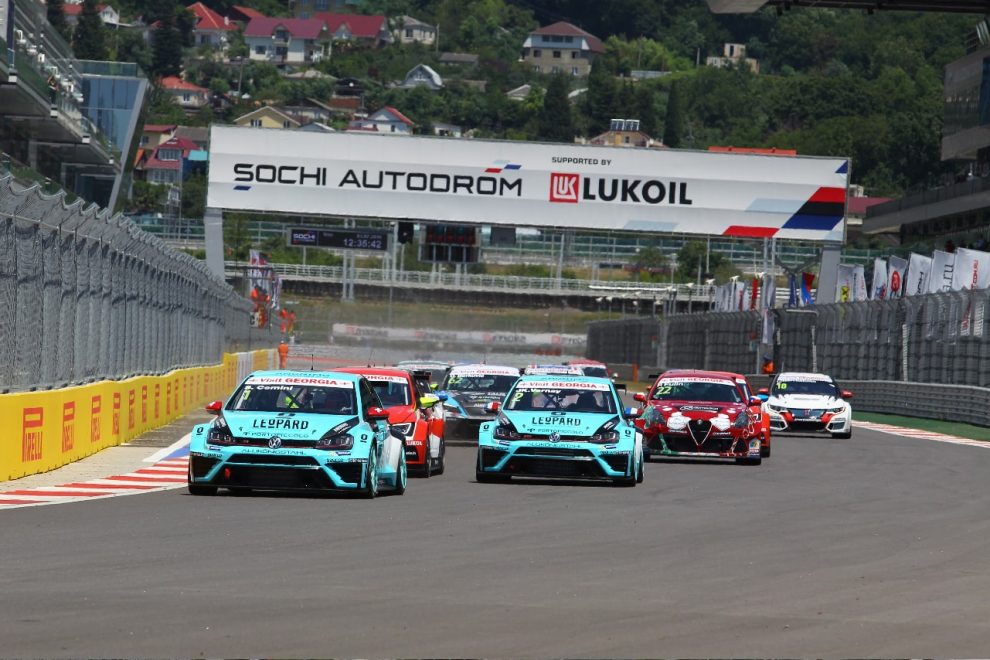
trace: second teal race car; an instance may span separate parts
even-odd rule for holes
[[[516,476],[522,477],[610,480],[617,485],[634,486],[643,480],[643,458],[642,435],[632,422],[641,412],[634,408],[623,409],[614,385],[609,379],[581,376],[534,375],[520,377],[501,404],[491,403],[488,410],[499,413],[495,420],[483,423],[480,428],[476,473],[477,482],[504,481]]]
[[[350,491],[373,499],[382,489],[402,495],[407,486],[407,468],[403,440],[389,431],[388,416],[372,386],[359,374],[329,372],[258,371],[249,375],[226,403],[217,400],[206,408],[217,417],[210,423],[195,426],[191,435],[188,486],[192,495],[214,495],[220,487],[240,492],[251,490],[316,491]]]

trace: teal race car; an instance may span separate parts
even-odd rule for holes
[[[617,485],[632,486],[643,481],[643,458],[642,435],[632,422],[641,412],[634,408],[623,409],[614,384],[608,379],[583,376],[533,375],[520,377],[501,404],[491,403],[488,410],[497,414],[497,419],[481,424],[475,476],[478,482],[504,481],[516,477],[610,480]]]
[[[404,442],[400,435],[389,432],[388,416],[372,386],[361,375],[329,372],[260,371],[250,374],[226,402],[215,401],[206,410],[216,416],[212,422],[195,426],[191,434],[188,489],[192,495],[215,495],[219,487],[241,492],[249,490],[312,491],[351,491],[373,499],[382,489],[402,495],[408,482]]]

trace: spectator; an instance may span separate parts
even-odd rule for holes
[[[289,348],[285,340],[286,339],[282,339],[278,347],[279,361],[279,369],[287,369],[287,360]]]

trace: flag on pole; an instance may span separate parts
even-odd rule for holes
[[[929,280],[932,267],[932,258],[915,253],[911,253],[909,260],[909,265],[907,271],[905,289],[904,294],[908,296],[918,295],[928,293],[929,287]]]
[[[874,264],[872,300],[882,300],[887,298],[887,283],[888,279],[887,272],[887,264],[885,260],[881,258],[876,258]]]
[[[953,273],[956,255],[952,253],[936,250],[933,253],[929,284],[929,293],[935,293],[942,292],[951,290],[953,278]]]
[[[857,301],[863,301],[868,300],[868,292],[865,277],[865,267],[861,265],[854,266],[854,291],[852,300]]]
[[[891,256],[888,261],[888,273],[887,296],[890,299],[902,298],[904,294],[904,281],[905,275],[908,265],[908,261],[902,258],[895,256]]]
[[[801,299],[801,306],[809,306],[814,304],[814,300],[812,290],[814,283],[815,277],[814,273],[802,272]]]
[[[839,265],[836,286],[835,300],[838,302],[850,302],[854,300],[854,280],[855,270],[853,266],[845,265]]]
[[[962,248],[956,248],[951,290],[980,289],[986,288],[990,282],[990,253]]]

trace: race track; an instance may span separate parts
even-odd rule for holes
[[[180,490],[87,502],[0,511],[0,650],[4,656],[232,656],[409,657],[442,656],[677,656],[686,657],[983,656],[990,647],[990,450],[858,430],[852,440],[775,436],[773,456],[761,468],[718,463],[648,463],[645,483],[631,490],[595,485],[524,483],[481,485],[474,482],[472,448],[450,448],[446,475],[411,482],[407,495],[368,501],[346,498],[270,496],[195,498]]]

